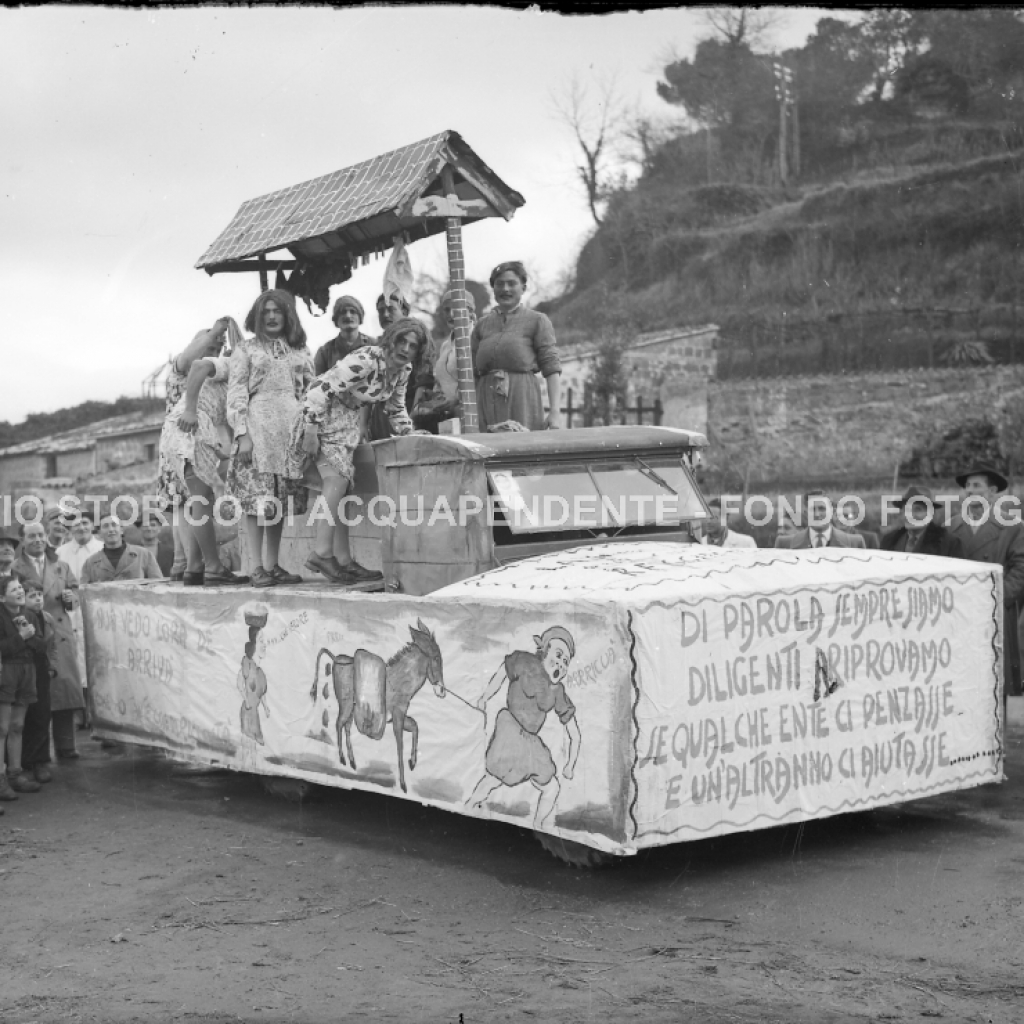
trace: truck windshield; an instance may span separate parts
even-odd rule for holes
[[[639,525],[668,526],[707,516],[706,508],[686,468],[680,459],[660,458],[641,459],[634,457],[611,461],[593,460],[537,466],[515,466],[488,471],[488,477],[494,492],[500,500],[508,528],[514,533],[556,532],[574,530],[619,528]]]

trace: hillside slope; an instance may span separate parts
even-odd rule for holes
[[[984,340],[996,362],[1024,360],[1024,345],[1016,342],[1021,286],[1020,248],[1024,238],[1024,138],[1018,125],[948,121],[920,124],[861,160],[858,170],[787,193],[737,184],[687,188],[664,173],[614,197],[603,224],[580,253],[576,291],[549,306],[561,336],[567,343],[604,332],[628,333],[715,321],[722,329],[721,376],[939,364],[950,355],[951,345]]]

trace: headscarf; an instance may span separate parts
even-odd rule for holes
[[[468,289],[464,289],[466,305],[475,312],[476,308],[475,298]],[[454,290],[448,290],[443,295],[440,305],[442,309],[447,304],[454,299]]]
[[[567,647],[569,652],[570,658],[575,658],[575,646],[573,638],[569,631],[560,626],[551,626],[539,636],[534,636],[534,640],[539,652],[543,654],[547,649],[551,642],[555,640],[561,640]]]

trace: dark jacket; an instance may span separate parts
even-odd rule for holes
[[[958,514],[951,522],[949,529],[951,535],[961,540],[964,559],[1001,565],[1003,569],[1004,625],[1003,637],[1004,653],[1004,677],[1007,696],[1018,696],[1022,694],[1020,654],[1017,629],[1020,607],[1024,602],[1024,528],[1019,525],[1001,525],[991,514],[988,521],[974,532]]]
[[[913,553],[953,558],[963,558],[963,549],[960,539],[950,534],[948,530],[937,523],[932,522],[925,527],[920,546]],[[901,545],[908,532],[904,524],[883,534],[880,541],[881,550],[902,550]]]
[[[0,658],[4,663],[15,664],[33,664],[37,654],[45,654],[44,625],[39,615],[28,609],[23,608],[18,614],[35,627],[36,635],[26,640],[22,638],[12,615],[4,604],[0,604]]]
[[[809,529],[802,529],[788,536],[780,536],[775,539],[775,548],[798,549],[809,549],[813,547]],[[850,534],[833,527],[827,547],[856,548],[866,548],[864,538],[858,533]]]

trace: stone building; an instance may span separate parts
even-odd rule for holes
[[[158,412],[126,414],[0,450],[0,498],[8,497],[13,501],[27,495],[35,495],[48,504],[67,494],[81,494],[88,481],[129,470],[133,479],[156,482],[159,442],[165,414],[162,408]]]

